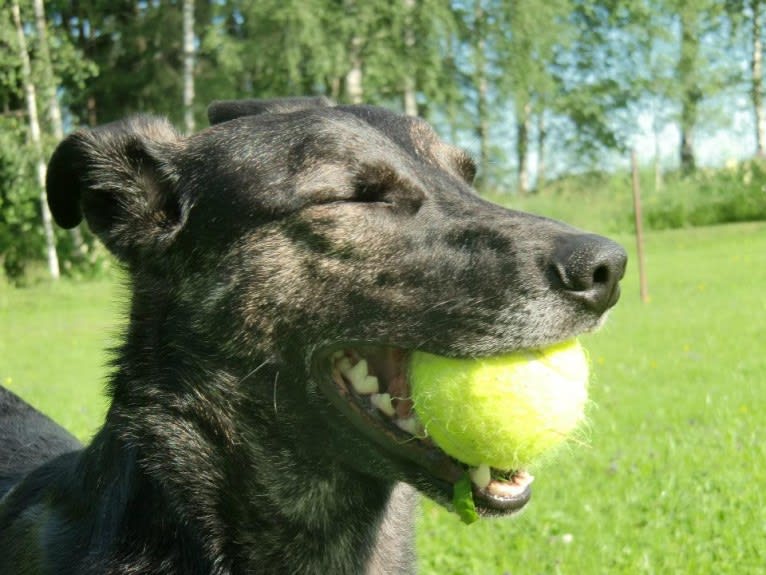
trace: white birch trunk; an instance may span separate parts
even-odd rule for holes
[[[364,94],[363,93],[363,75],[361,51],[363,42],[362,38],[358,36],[354,36],[351,41],[349,56],[351,68],[347,74],[345,80],[347,97],[351,104],[359,104],[363,103]]]
[[[39,55],[43,64],[45,80],[44,89],[48,103],[48,113],[50,128],[56,142],[60,142],[64,136],[61,110],[56,92],[56,84],[52,67],[47,32],[47,25],[43,0],[33,0],[35,20],[39,46]],[[75,253],[80,257],[84,257],[85,251],[83,239],[79,227],[75,227],[69,230]]]
[[[474,47],[475,67],[475,75],[474,79],[477,87],[477,100],[476,104],[477,120],[476,135],[479,141],[479,177],[477,178],[481,185],[488,182],[490,160],[489,143],[489,88],[486,70],[486,41],[484,36],[485,32],[485,14],[481,0],[477,0],[474,9],[474,27],[473,31],[476,37],[476,43]]]
[[[403,4],[405,12],[404,43],[406,52],[405,56],[407,60],[406,64],[406,71],[403,83],[403,101],[405,114],[411,116],[418,116],[418,109],[416,97],[415,62],[415,55],[413,52],[415,44],[414,18],[415,0],[403,0]]]
[[[762,0],[751,0],[752,20],[752,52],[751,56],[752,88],[752,100],[756,122],[756,156],[761,157],[766,157],[766,115],[763,108],[763,56],[762,33]]]
[[[544,108],[539,111],[537,118],[537,153],[538,157],[537,162],[536,185],[536,190],[542,190],[546,183],[547,174],[546,173],[547,169],[545,151],[546,153],[545,145],[547,133],[547,129],[545,123],[545,110]]]
[[[22,72],[30,129],[30,135],[35,152],[37,163],[37,171],[40,188],[40,199],[43,228],[46,245],[46,250],[49,272],[53,279],[58,279],[60,275],[59,263],[56,250],[52,216],[48,207],[45,186],[47,168],[43,152],[36,99],[36,89],[32,77],[31,67],[26,40],[21,20],[19,4],[17,0],[12,0],[12,14],[17,33],[19,55],[22,66]]]
[[[194,0],[184,0],[183,5],[183,42],[184,64],[183,100],[184,110],[184,123],[187,133],[192,133],[195,128],[195,123],[193,111],[193,106],[195,94],[194,75],[195,56],[194,35]]]
[[[660,122],[660,118],[656,112],[653,121],[654,143],[654,186],[656,192],[661,192],[663,187],[663,178],[661,162],[661,138],[662,126]]]
[[[528,155],[529,145],[529,127],[531,111],[531,105],[528,99],[522,105],[517,107],[517,146],[518,180],[518,193],[525,196],[529,191]]]

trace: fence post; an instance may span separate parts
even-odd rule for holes
[[[641,202],[638,165],[636,152],[634,148],[631,152],[632,183],[633,199],[633,203],[638,263],[639,267],[639,274],[640,296],[643,303],[649,303],[649,297],[644,261],[644,248],[642,218]]]

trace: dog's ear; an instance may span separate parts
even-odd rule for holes
[[[328,107],[334,106],[334,102],[323,96],[318,97],[305,97],[270,99],[223,100],[211,102],[207,111],[209,122],[213,125],[241,117],[269,113],[281,113],[292,112],[311,108]]]
[[[116,256],[128,262],[150,249],[162,247],[183,224],[188,208],[177,190],[178,175],[171,160],[181,145],[180,136],[166,120],[152,117],[137,117],[93,129],[75,132],[60,143],[51,158],[48,166],[46,186],[49,207],[56,222],[64,228],[76,227],[84,216],[90,228]]]

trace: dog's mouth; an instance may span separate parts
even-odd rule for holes
[[[530,499],[533,476],[523,469],[502,470],[486,467],[472,468],[445,453],[434,443],[421,423],[412,402],[408,377],[409,352],[400,348],[360,346],[335,350],[320,360],[329,364],[330,377],[320,378],[326,393],[340,411],[345,414],[360,431],[387,450],[416,464],[430,476],[431,482],[449,501],[456,483],[468,474],[472,481],[473,498],[477,509],[481,515],[506,515],[520,510]]]

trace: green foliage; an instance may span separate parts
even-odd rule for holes
[[[196,61],[194,115],[203,126],[206,106],[213,99],[325,94],[342,103],[350,100],[346,84],[356,55],[362,70],[363,101],[402,110],[405,97],[414,93],[419,114],[430,120],[445,138],[478,152],[480,191],[507,188],[517,174],[520,187],[527,179],[521,169],[535,156],[554,173],[598,165],[605,153],[626,149],[638,130],[636,118],[650,114],[658,127],[683,119],[686,131],[721,120],[713,111],[723,90],[744,97],[750,88],[744,84],[742,33],[756,16],[747,1],[693,2],[686,0],[555,0],[543,3],[526,0],[403,0],[395,2],[351,0],[220,0],[195,0]],[[78,0],[49,0],[45,3],[53,75],[44,73],[30,0],[19,0],[33,66],[46,154],[55,146],[48,118],[47,86],[54,85],[63,110],[65,131],[115,120],[135,112],[165,115],[180,125],[182,118],[182,3],[177,0]],[[8,272],[18,278],[26,263],[43,257],[34,170],[28,164],[26,113],[14,30],[7,10],[0,10],[0,170],[0,221],[8,224],[0,233],[0,255]],[[647,221],[650,227],[682,226],[762,217],[761,198],[749,188],[705,173],[687,182],[669,180],[666,195],[648,199]],[[86,235],[86,258],[68,234],[58,232],[64,270],[74,274],[98,273],[109,262]],[[616,213],[604,192],[574,183],[571,202],[604,205],[598,225],[625,230],[629,208]],[[549,191],[514,203],[544,204],[562,195]],[[692,34],[683,45],[680,22]]]
[[[732,162],[727,167],[718,169],[701,169],[689,176],[674,172],[665,175],[660,190],[655,189],[655,173],[651,170],[640,171],[640,182],[644,229],[657,230],[713,225],[727,223],[766,220],[766,165],[763,161],[752,160],[743,163]],[[497,193],[487,195],[493,200],[509,207],[563,220],[582,228],[606,234],[632,233],[635,227],[631,180],[629,172],[615,173],[593,171],[586,173],[562,177],[549,183],[543,190],[525,197]]]
[[[10,278],[17,279],[23,276],[27,262],[42,257],[44,246],[44,240],[39,221],[39,189],[36,184],[31,157],[25,146],[20,146],[19,142],[25,132],[21,118],[0,118],[0,261],[6,275]]]
[[[761,220],[766,220],[766,167],[762,161],[755,160],[738,164],[733,164],[721,170],[699,170],[690,178],[673,177],[668,183],[668,191],[650,195],[644,210],[646,226],[651,229],[664,229]]]

